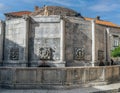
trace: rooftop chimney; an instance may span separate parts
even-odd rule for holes
[[[39,7],[37,6],[36,5],[34,9],[35,11],[39,10]]]
[[[100,20],[100,16],[96,16],[96,19],[99,20]]]

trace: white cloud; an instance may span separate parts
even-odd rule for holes
[[[2,19],[3,20],[5,18],[3,13],[0,13],[0,21]]]
[[[3,12],[7,10],[8,8],[8,6],[3,5],[5,4],[0,3],[0,12]]]
[[[0,11],[4,9],[5,7],[5,5],[1,3],[0,4]]]
[[[102,2],[97,2],[96,4],[89,7],[89,9],[97,12],[109,12],[114,10],[118,8],[120,6],[116,3],[113,3],[113,1],[109,0],[110,1],[106,0],[102,1],[104,0],[100,1]]]
[[[105,4],[97,4],[99,5],[95,5],[88,8],[94,11],[101,12],[107,12],[115,10],[117,7],[118,9],[118,5],[116,4],[107,5]]]
[[[72,3],[75,1],[71,0],[44,0],[47,2],[57,4],[64,6],[71,7],[76,7],[80,6],[80,5],[76,3]]]
[[[10,8],[10,7],[5,5],[2,3],[0,3],[0,19],[4,19],[5,18],[4,13],[8,11]]]
[[[75,1],[71,0],[21,0],[26,3],[32,3],[30,4],[34,3],[33,4],[37,2],[41,4],[41,3],[44,4],[56,4],[64,6],[73,7],[73,6],[76,7],[80,6],[80,4],[74,3],[73,2]]]
[[[32,4],[39,1],[40,3],[40,0],[21,0],[22,2],[27,3],[31,3]]]

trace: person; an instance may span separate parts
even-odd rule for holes
[[[114,65],[114,62],[112,58],[111,61],[111,65]]]

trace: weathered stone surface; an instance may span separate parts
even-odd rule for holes
[[[27,83],[25,84],[29,83],[33,83],[36,82],[36,70],[29,70],[31,69],[24,70],[20,70],[22,69],[18,70],[20,69],[16,70],[16,75],[17,73],[16,78],[16,83]]]
[[[6,23],[6,29],[5,38],[4,43],[5,41],[4,45],[5,43],[4,52],[4,63],[3,61],[4,65],[6,65],[12,63],[19,63],[23,64],[21,63],[22,61],[24,65],[25,63],[26,65],[27,60],[28,62],[27,57],[28,53],[27,52],[28,45],[26,44],[28,43],[27,40],[28,40],[27,37],[28,31],[27,33],[28,29],[28,26],[27,21],[23,20],[25,19],[19,18],[21,19],[17,19],[7,20]],[[17,59],[19,60],[13,60],[17,58],[11,59],[10,60],[11,53],[15,53],[14,51],[17,47],[19,51],[18,50],[19,54],[18,52],[18,57]],[[13,52],[9,52],[11,51],[12,48],[13,50]],[[10,65],[12,66],[13,65],[14,67],[14,64]]]
[[[59,68],[24,68],[0,68],[0,85],[5,87],[16,88],[51,88],[68,88],[76,86],[92,86],[98,83],[99,84],[105,84],[101,82],[104,82],[109,83],[119,82],[120,78],[120,67],[118,66],[111,66],[107,67],[77,67]],[[112,72],[114,73],[111,73]]]
[[[47,64],[49,64],[49,60],[50,62],[51,60],[50,64],[52,62],[59,61],[60,59],[60,33],[61,35],[60,31],[61,27],[60,22],[60,16],[54,16],[56,17],[49,16],[51,17],[33,17],[33,21],[34,20],[31,24],[32,25],[31,28],[29,38],[30,38],[29,41],[29,60],[32,67],[35,63],[37,67],[38,66],[42,64],[44,61]],[[46,59],[42,60],[40,57],[40,51],[39,49],[42,48],[50,48],[51,50],[51,59]]]
[[[107,66],[110,61],[110,59],[112,59],[110,50],[111,51],[113,49],[114,45],[114,41],[113,36],[116,35],[119,37],[120,32],[119,29],[119,28],[108,27],[101,25],[96,24],[95,26],[96,30],[96,35],[95,36],[96,40],[95,38],[96,42],[95,41],[96,45],[95,43],[96,48],[95,46],[96,53],[95,51],[96,56],[95,54],[96,62],[98,62],[99,65],[100,59],[99,61],[98,53],[99,51],[103,51],[103,55],[104,59],[103,57],[103,63],[104,61]],[[108,35],[107,29],[109,29],[109,33]],[[115,59],[114,61],[116,61]]]
[[[39,15],[34,15],[30,17],[26,16],[22,18],[18,18],[14,19],[6,20],[5,25],[6,23],[5,29],[6,29],[5,33],[4,48],[4,60],[3,65],[12,66],[24,66],[41,67],[45,66],[54,67],[75,66],[91,66],[93,62],[92,57],[92,52],[95,52],[94,57],[95,57],[94,62],[95,65],[99,65],[101,61],[102,62],[106,65],[111,64],[110,59],[111,59],[110,52],[113,48],[114,40],[114,36],[117,36],[119,40],[119,33],[120,35],[119,28],[117,27],[108,27],[98,24],[95,23],[95,27],[91,27],[93,26],[92,25],[91,21],[87,21],[82,17],[71,16],[51,15],[47,16]],[[93,42],[92,39],[92,29],[94,28],[95,32],[95,51],[92,51]],[[16,52],[16,48],[19,48],[19,51]],[[1,40],[1,44],[2,42],[4,40]],[[1,46],[1,50],[2,52],[2,48]],[[1,59],[2,61],[2,56]]]
[[[92,43],[91,38],[91,22],[86,22],[81,18],[77,18],[77,19],[73,17],[67,17],[68,20],[70,20],[66,22],[66,27],[65,25],[66,30],[64,31],[66,31],[65,36],[66,36],[65,43],[66,47],[67,47],[65,51],[66,55],[65,53],[66,56],[67,66],[83,66],[89,64],[90,66],[91,58],[91,50],[92,48],[91,41]],[[75,51],[74,53],[75,48],[81,48],[85,50],[84,53],[85,51],[84,56],[84,58],[80,60],[76,60],[75,57]]]

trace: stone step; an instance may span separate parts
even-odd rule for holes
[[[114,89],[112,90],[107,90],[101,91],[89,92],[92,93],[120,93],[118,89]]]
[[[91,86],[89,87],[94,86],[101,86],[109,84],[107,83],[109,82],[105,82],[101,81],[103,82],[92,82],[88,83],[88,86]]]

